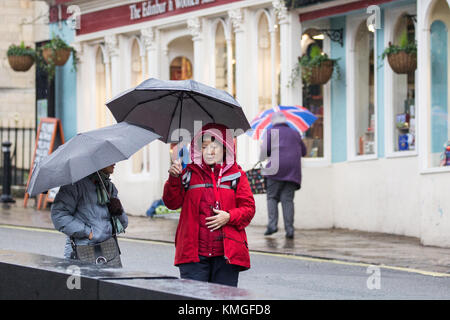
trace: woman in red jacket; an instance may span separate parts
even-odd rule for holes
[[[169,170],[169,177],[164,187],[163,201],[169,209],[175,209],[182,208],[175,238],[176,251],[174,264],[180,268],[180,278],[204,281],[233,286],[237,286],[239,272],[250,268],[250,260],[247,239],[244,228],[249,224],[255,213],[255,202],[245,172],[237,165],[233,137],[232,133],[225,126],[217,124],[208,124],[193,138],[191,145],[191,163],[182,171],[180,162],[176,161],[172,164]]]

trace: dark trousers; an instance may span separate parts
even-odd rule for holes
[[[286,234],[289,235],[294,235],[294,203],[293,201],[297,185],[293,182],[273,180],[268,178],[267,181],[267,195],[268,217],[268,229],[272,231],[278,228],[278,203],[281,202],[282,206],[283,216]]]
[[[183,279],[187,279],[208,282],[237,287],[238,283],[239,267],[235,265],[228,264],[226,260],[223,256],[215,257],[209,257],[199,256],[201,262],[182,264],[178,265],[180,272],[180,277]]]

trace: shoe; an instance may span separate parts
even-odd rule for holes
[[[294,238],[294,234],[286,234],[286,238],[289,239],[293,239]]]
[[[266,236],[270,235],[277,232],[278,230],[277,228],[274,230],[267,229],[265,233],[263,234]]]

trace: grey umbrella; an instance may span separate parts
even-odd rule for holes
[[[137,151],[154,140],[159,138],[159,135],[137,126],[124,122],[102,128],[78,134],[45,158],[34,168],[27,191],[30,196],[36,195],[56,187],[74,183],[91,174],[114,163],[127,159]]]
[[[236,130],[240,129],[237,135],[250,129],[249,123],[239,103],[228,93],[192,80],[174,81],[166,81],[150,78],[137,86],[122,93],[106,103],[117,122],[125,121],[148,128],[160,135],[163,142],[178,142],[178,135],[173,133],[177,128],[187,129],[192,137],[195,133],[194,121],[201,121],[202,125],[209,123],[219,123]]]

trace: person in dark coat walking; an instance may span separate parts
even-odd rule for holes
[[[179,267],[181,278],[222,284],[237,287],[239,272],[250,268],[250,257],[245,229],[251,221],[255,213],[255,203],[246,174],[236,162],[236,158],[233,137],[228,134],[225,126],[217,124],[207,124],[202,129],[193,139],[191,145],[191,163],[183,170],[179,161],[174,161],[169,170],[169,177],[164,187],[163,201],[169,209],[175,210],[181,207],[181,213],[175,237],[175,265]]]
[[[298,131],[289,127],[286,122],[286,118],[282,112],[275,112],[272,117],[272,128],[268,129],[261,146],[260,161],[269,157],[269,161],[266,168],[278,168],[275,173],[266,171],[265,175],[267,180],[268,227],[264,235],[270,235],[278,231],[278,203],[281,201],[286,235],[286,238],[291,239],[294,237],[294,199],[295,191],[300,189],[302,177],[301,172],[301,158],[306,155],[306,147]],[[272,135],[277,135],[273,130],[277,130],[278,135],[278,139],[271,140]]]

